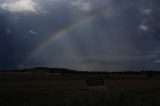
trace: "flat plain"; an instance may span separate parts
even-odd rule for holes
[[[74,75],[70,74],[58,75],[48,73],[44,74],[38,74],[28,73],[22,72],[24,73],[0,73],[0,106],[160,106],[160,76],[148,77],[145,75],[88,75]],[[90,90],[86,82],[89,79],[103,79],[104,81],[105,90]]]

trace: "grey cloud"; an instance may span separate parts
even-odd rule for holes
[[[6,10],[12,12],[37,12],[37,11],[39,7],[39,6],[35,1],[31,0],[16,0],[12,1],[8,1],[1,3],[0,4],[0,8],[4,10]]]

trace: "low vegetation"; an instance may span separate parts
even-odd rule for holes
[[[53,71],[38,68],[30,70],[20,71],[10,72],[12,71],[4,72],[1,71],[0,76],[0,106],[160,106],[160,79],[159,74],[154,74],[157,72],[146,72],[144,71],[140,73],[135,72],[115,73],[103,73],[105,72],[100,73],[94,72],[95,73],[83,72],[76,72],[68,70],[63,72],[63,69],[59,69],[62,71]],[[104,80],[104,85],[107,89],[90,90],[86,82],[89,79],[99,79]]]

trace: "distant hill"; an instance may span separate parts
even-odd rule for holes
[[[114,72],[98,71],[79,71],[70,69],[62,68],[56,68],[40,67],[34,67],[36,68],[24,69],[20,69],[14,70],[16,69],[12,70],[0,70],[0,72],[44,72],[53,73],[57,73],[66,74],[64,73],[73,74],[117,74],[132,75],[140,75],[144,74],[150,77],[151,76],[153,76],[160,75],[160,71],[156,71],[148,70],[144,71],[146,70],[140,71],[130,71],[118,72]]]
[[[37,68],[32,68],[32,71],[47,71],[51,73],[73,73],[78,71],[64,68],[55,68],[41,67],[35,67]]]
[[[40,72],[40,71],[52,73],[71,73],[77,72],[79,71],[70,69],[62,68],[55,68],[41,67],[34,67],[36,68],[24,69],[15,69],[11,70],[13,69],[5,70],[0,70],[0,72]]]

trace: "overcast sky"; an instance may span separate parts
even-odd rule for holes
[[[114,71],[137,70],[160,70],[160,0],[1,0],[0,3],[0,69],[15,68],[42,67],[58,67],[75,69],[79,70],[100,71]]]

